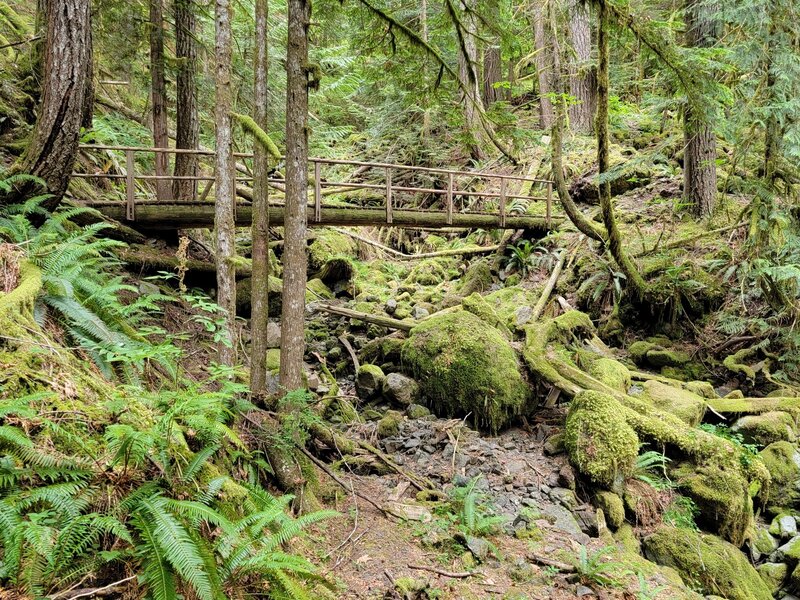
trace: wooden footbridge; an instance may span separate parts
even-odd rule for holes
[[[553,215],[553,182],[546,180],[510,175],[348,160],[310,158],[308,217],[309,226],[383,226],[436,228],[529,229],[545,233],[562,222],[563,218]],[[73,177],[91,180],[105,190],[103,200],[84,202],[109,217],[143,230],[166,230],[211,227],[214,221],[214,174],[207,158],[214,156],[213,151],[100,145],[80,145],[80,152],[92,168],[73,173]],[[253,154],[235,152],[237,197],[236,226],[250,226],[253,173],[249,167]],[[196,160],[198,175],[182,176],[153,174],[154,157],[159,154],[170,156],[189,155]],[[277,226],[283,224],[285,179],[270,176],[269,222]],[[178,200],[172,192],[174,182],[189,181]]]

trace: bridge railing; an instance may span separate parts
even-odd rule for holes
[[[349,160],[311,157],[309,161],[309,207],[313,207],[313,220],[322,222],[324,207],[362,209],[363,205],[325,204],[325,197],[360,191],[371,195],[371,201],[381,201],[382,207],[371,204],[369,208],[382,208],[385,213],[385,223],[392,224],[394,210],[445,213],[447,224],[453,224],[453,213],[488,214],[497,216],[500,227],[505,227],[506,217],[521,209],[527,209],[527,202],[544,202],[546,225],[551,226],[553,194],[553,184],[550,180],[495,173]],[[117,173],[101,171],[73,173],[73,177],[88,179],[103,179],[121,183],[124,200],[99,202],[94,204],[115,204],[124,201],[126,206],[126,219],[135,221],[136,204],[194,204],[210,202],[210,194],[215,182],[213,163],[207,159],[216,153],[208,150],[81,144],[80,151],[105,151]],[[198,157],[197,175],[181,176],[137,172],[137,155],[164,155],[171,156],[186,155]],[[171,182],[190,181],[194,183],[189,198],[157,198],[158,182]],[[241,160],[237,162],[235,181],[238,194],[246,196],[247,190],[237,184],[252,184],[253,174]],[[284,192],[285,178],[268,177],[270,188]],[[420,208],[420,197],[434,204],[441,199],[442,208]],[[253,159],[252,153],[234,152],[234,159]],[[422,184],[402,182],[426,177],[432,183]],[[362,177],[369,172],[371,181],[355,181],[353,177]],[[349,176],[341,177],[342,167],[351,167]],[[119,154],[124,156],[124,169],[115,156]],[[283,206],[272,197],[271,205]],[[418,199],[415,203],[408,202],[409,196]],[[472,210],[472,205],[481,205],[480,210]],[[198,186],[204,184],[198,195]]]

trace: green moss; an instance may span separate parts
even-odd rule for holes
[[[380,393],[386,378],[382,370],[379,366],[372,364],[361,364],[356,374],[356,385],[359,395],[368,399]]]
[[[642,384],[643,391],[640,397],[662,410],[672,413],[691,426],[697,426],[701,421],[705,413],[707,404],[704,399],[690,391],[668,385],[655,380],[648,380]]]
[[[377,436],[380,438],[392,437],[398,434],[400,425],[403,421],[403,416],[400,412],[394,411],[388,411],[385,416],[378,421],[376,431]]]
[[[334,294],[321,279],[317,278],[309,280],[306,285],[306,302],[312,302],[321,300],[330,300],[334,298]]]
[[[268,349],[266,359],[267,369],[272,372],[276,372],[279,371],[280,365],[280,349]]]
[[[622,523],[613,536],[615,541],[625,552],[639,554],[641,549],[640,543],[632,526],[627,523]]]
[[[786,397],[751,398],[735,397],[726,397],[724,398],[716,398],[708,401],[708,405],[717,412],[725,415],[740,414],[738,415],[759,414],[777,411],[786,412],[794,416],[796,420],[800,415],[800,398]]]
[[[492,283],[492,277],[488,261],[483,258],[472,263],[458,285],[458,293],[462,296],[468,296],[475,292],[483,292],[488,291]]]
[[[686,529],[664,526],[646,538],[643,543],[645,556],[658,564],[674,568],[679,572],[684,582],[695,589],[699,589],[705,594],[717,594],[731,600],[771,600],[773,594],[744,555],[737,547],[714,536],[699,533]]]
[[[712,384],[705,381],[690,381],[685,384],[685,389],[705,399],[716,399],[718,396]]]
[[[694,500],[699,510],[697,521],[700,526],[708,530],[717,532],[721,536],[737,546],[743,544],[747,531],[751,524],[753,506],[748,482],[738,471],[721,469],[718,465],[692,465],[684,463],[672,472],[672,476],[679,489]]]
[[[765,563],[757,566],[757,571],[768,588],[773,594],[777,594],[782,587],[788,573],[788,566],[784,563]]]
[[[421,384],[423,395],[432,403],[433,411],[448,415],[472,413],[478,425],[495,431],[505,425],[511,417],[522,413],[529,396],[528,388],[522,377],[516,355],[512,347],[499,331],[469,312],[459,311],[431,316],[412,329],[408,339],[403,346],[401,356],[404,364]]]
[[[593,391],[584,391],[575,396],[570,406],[566,421],[565,432],[565,446],[572,462],[580,473],[595,483],[608,489],[622,489],[625,479],[632,475],[636,458],[638,454],[639,440],[635,432],[625,421],[621,404],[611,396]]]
[[[431,285],[435,285],[449,280],[448,267],[449,263],[448,259],[437,258],[427,259],[414,266],[406,278],[406,283],[414,283],[427,286]]]
[[[352,238],[346,235],[330,229],[319,229],[316,233],[316,237],[309,246],[308,251],[308,257],[309,269],[312,271],[320,271],[328,261],[337,258],[341,258],[352,259],[356,251],[356,245]]]
[[[747,415],[737,420],[731,428],[733,432],[741,434],[745,442],[755,444],[762,447],[778,441],[794,442],[796,438],[796,427],[794,418],[787,412],[773,411],[755,415]]]
[[[650,349],[646,354],[646,359],[649,364],[655,367],[674,367],[681,366],[690,362],[691,358],[687,352],[663,349]]]
[[[743,348],[735,353],[727,356],[723,361],[723,365],[731,372],[743,375],[749,379],[755,379],[756,374],[754,369],[744,362],[744,361],[758,351],[757,349],[751,348]]]
[[[626,394],[631,384],[631,374],[627,367],[615,360],[608,358],[602,357],[592,362],[588,370],[589,374],[603,383]]]
[[[628,352],[634,362],[638,364],[644,364],[646,355],[649,351],[658,347],[654,344],[646,341],[636,341],[628,347]]]
[[[498,329],[506,338],[511,339],[511,332],[495,311],[493,307],[479,294],[476,292],[462,299],[462,305],[465,310],[475,315],[485,322]]]
[[[603,510],[607,524],[614,530],[618,530],[625,521],[625,510],[623,502],[619,495],[612,492],[604,491],[598,491],[594,497],[594,502],[595,506]]]
[[[516,322],[516,315],[519,308],[524,306],[533,307],[538,299],[539,293],[538,289],[529,289],[510,284],[507,278],[505,287],[487,294],[483,298],[493,309],[506,326],[513,329],[524,325]]]
[[[760,455],[771,476],[768,511],[772,514],[800,505],[800,453],[794,445],[785,441],[779,441],[771,444],[761,451]]]

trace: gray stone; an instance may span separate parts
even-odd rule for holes
[[[160,288],[156,285],[149,282],[143,281],[138,284],[139,293],[147,295],[157,295],[161,293]]]
[[[415,320],[420,320],[430,315],[430,312],[426,308],[419,306],[415,306],[412,311],[412,315]]]
[[[406,415],[411,419],[420,419],[428,416],[431,414],[429,409],[419,404],[412,404],[407,407],[406,411]],[[452,446],[449,453],[452,454]],[[444,450],[447,451],[447,446]]]
[[[267,347],[271,349],[280,347],[281,329],[280,324],[275,322],[269,321],[267,327]]]
[[[529,322],[532,316],[533,311],[531,307],[526,305],[518,307],[515,312],[514,321],[515,325],[519,327]]]
[[[386,302],[385,307],[385,311],[389,314],[394,314],[397,308],[397,301],[394,299],[390,299]]]
[[[781,539],[787,539],[795,537],[798,533],[797,524],[793,516],[789,515],[784,515],[779,518],[779,530]]]
[[[419,395],[419,386],[416,381],[404,375],[397,373],[391,373],[382,381],[382,390],[387,399],[402,405],[407,406],[414,404]]]
[[[366,364],[368,365],[361,365],[356,376],[356,386],[358,393],[361,398],[368,399],[374,397],[377,393],[381,391],[385,376],[379,366]]]
[[[578,542],[584,544],[588,543],[590,538],[581,529],[577,521],[571,512],[562,506],[553,504],[543,503],[539,507],[542,516],[554,527],[569,535]]]
[[[546,456],[552,456],[563,453],[565,450],[563,439],[563,435],[557,434],[549,437],[545,442],[542,450]]]
[[[606,521],[602,510],[589,505],[585,505],[573,511],[583,532],[595,538],[607,530]]]
[[[596,597],[595,592],[590,588],[584,585],[578,585],[576,588],[576,596],[580,598],[585,597]]]
[[[554,501],[558,502],[567,509],[573,511],[578,507],[578,501],[576,495],[572,490],[566,488],[556,487],[551,490],[549,495]]]
[[[467,547],[474,557],[480,561],[484,561],[487,557],[491,548],[489,543],[484,539],[474,536],[467,535],[465,538],[465,542]]]
[[[788,573],[788,566],[784,563],[768,563],[770,562],[757,566],[757,570],[762,579],[772,591],[773,595],[781,589]]]

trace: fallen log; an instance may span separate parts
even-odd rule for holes
[[[334,305],[320,303],[315,305],[315,309],[334,314],[359,320],[370,323],[389,328],[404,331],[409,331],[414,327],[415,323],[361,312]]]

